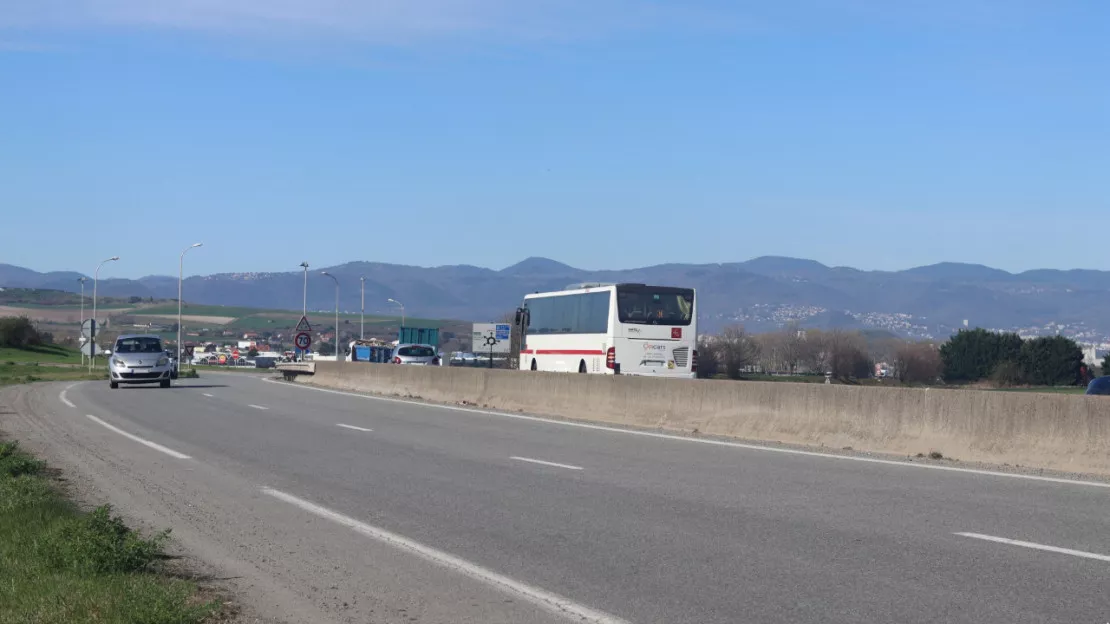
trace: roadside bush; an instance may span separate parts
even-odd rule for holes
[[[873,372],[874,362],[867,356],[865,343],[860,333],[836,330],[826,333],[825,344],[827,370],[833,377],[841,380],[864,379],[871,377]]]
[[[1025,380],[1022,368],[1018,363],[1011,360],[1006,360],[998,364],[990,377],[991,382],[997,387],[1010,387],[1023,384]]]
[[[1024,342],[1020,352],[1020,362],[1023,375],[1029,384],[1051,386],[1064,385],[1076,385],[1080,379],[1080,368],[1083,363],[1083,354],[1081,349],[1072,339],[1062,336],[1039,337]]]
[[[895,351],[894,360],[895,373],[900,382],[907,383],[934,383],[943,373],[943,364],[939,351],[934,345],[926,343],[905,343],[898,346]]]
[[[697,376],[700,378],[713,378],[720,373],[720,350],[717,342],[713,339],[701,337],[698,342],[697,346],[698,360],[698,369]]]
[[[961,382],[976,381],[988,378],[1003,361],[1019,361],[1023,340],[1015,333],[997,333],[978,328],[973,330],[961,330],[941,346],[940,355],[943,363],[945,380],[951,382]]]
[[[42,344],[42,337],[27,317],[6,317],[0,319],[0,347],[4,347],[24,349]]]
[[[106,505],[97,508],[90,513],[71,518],[60,525],[44,544],[51,567],[91,573],[123,573],[143,571],[162,558],[162,547],[168,536],[168,530],[146,540],[126,527],[121,518],[111,516],[111,507]]]

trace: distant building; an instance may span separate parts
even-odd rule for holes
[[[1098,365],[1101,362],[1097,346],[1093,345],[1082,345],[1084,363],[1090,366]]]

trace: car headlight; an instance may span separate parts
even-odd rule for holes
[[[167,357],[163,357],[158,360],[157,365],[158,366],[160,367],[165,366],[169,364],[169,360]]]
[[[124,361],[117,359],[113,359],[112,361],[113,365],[119,368],[124,368],[126,367],[126,363]]]

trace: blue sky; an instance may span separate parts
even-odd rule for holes
[[[775,2],[588,0],[163,0],[0,0],[0,200],[4,225],[0,261],[43,270],[92,270],[99,258],[121,255],[103,274],[124,277],[176,273],[179,249],[199,240],[206,245],[188,256],[186,273],[292,270],[304,259],[319,267],[358,259],[423,265],[466,264],[501,268],[529,256],[545,256],[584,268],[624,268],[668,262],[728,262],[764,255],[788,255],[869,269],[896,269],[942,261],[976,262],[1011,270],[1041,267],[1110,269],[1104,236],[1088,227],[1110,204],[1110,4],[1097,1],[948,1],[783,0]]]

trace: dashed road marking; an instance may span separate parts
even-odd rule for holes
[[[1094,553],[1018,540],[976,533],[959,532],[954,535],[981,540],[1038,550],[1060,554],[1064,554],[1084,558],[1092,559],[1106,562],[1110,562],[1110,556]]]
[[[338,427],[364,432],[372,432],[372,429],[366,428],[345,424],[338,423],[335,425]]]
[[[583,470],[582,467],[571,465],[530,458],[515,456],[511,456],[510,459],[518,461],[525,462],[547,466],[575,470]]]
[[[476,564],[381,528],[376,527],[281,491],[264,487],[261,492],[318,516],[344,526],[372,539],[418,556],[429,562],[439,565],[534,604],[576,622],[595,624],[629,624],[628,622],[612,615],[575,602],[564,597],[510,578]]]
[[[191,457],[184,454],[148,440],[146,440],[116,427],[93,415],[85,415],[88,419],[120,435],[156,450],[175,458],[180,459],[191,459]]]

